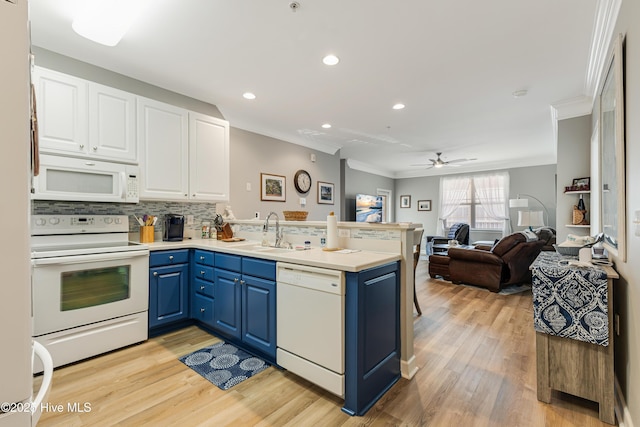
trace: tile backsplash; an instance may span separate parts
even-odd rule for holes
[[[145,214],[157,216],[159,222],[168,213],[194,216],[194,224],[185,226],[185,234],[189,229],[196,233],[200,233],[202,220],[212,222],[216,212],[216,203],[208,203],[171,202],[161,201],[142,201],[136,204],[118,203],[67,202],[34,200],[32,204],[32,214],[85,214],[108,215],[128,215],[130,232],[135,233],[139,231],[138,224],[133,215],[140,217]]]

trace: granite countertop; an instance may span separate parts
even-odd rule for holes
[[[312,248],[308,250],[269,248],[262,248],[259,241],[248,240],[237,242],[225,242],[213,239],[187,239],[180,242],[173,242],[157,241],[153,243],[144,243],[152,251],[179,249],[200,249],[291,263],[352,272],[358,272],[373,267],[400,260],[400,254],[366,251],[351,251],[347,253],[335,251],[325,251],[320,248]],[[132,241],[138,241],[137,236],[131,235]]]

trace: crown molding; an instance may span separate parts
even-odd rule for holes
[[[592,113],[593,99],[591,96],[581,96],[557,102],[551,105],[551,113],[553,121],[562,120],[587,115]]]
[[[615,26],[622,2],[622,0],[597,0],[596,12],[593,35],[590,52],[590,56],[585,83],[585,93],[595,100],[602,76],[602,71],[606,61]]]

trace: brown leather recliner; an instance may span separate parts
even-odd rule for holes
[[[531,273],[529,267],[549,240],[553,238],[553,233],[547,229],[537,230],[538,240],[527,242],[527,238],[519,231],[503,238],[491,247],[468,249],[451,247],[448,252],[449,260],[449,271],[451,280],[455,283],[463,283],[485,287],[494,292],[499,292],[503,286],[531,281]]]

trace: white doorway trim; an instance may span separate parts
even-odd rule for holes
[[[383,189],[381,188],[376,188],[377,195],[385,197],[385,202],[383,205],[383,220],[388,223],[393,222],[393,199],[392,194],[393,194],[392,190]]]

